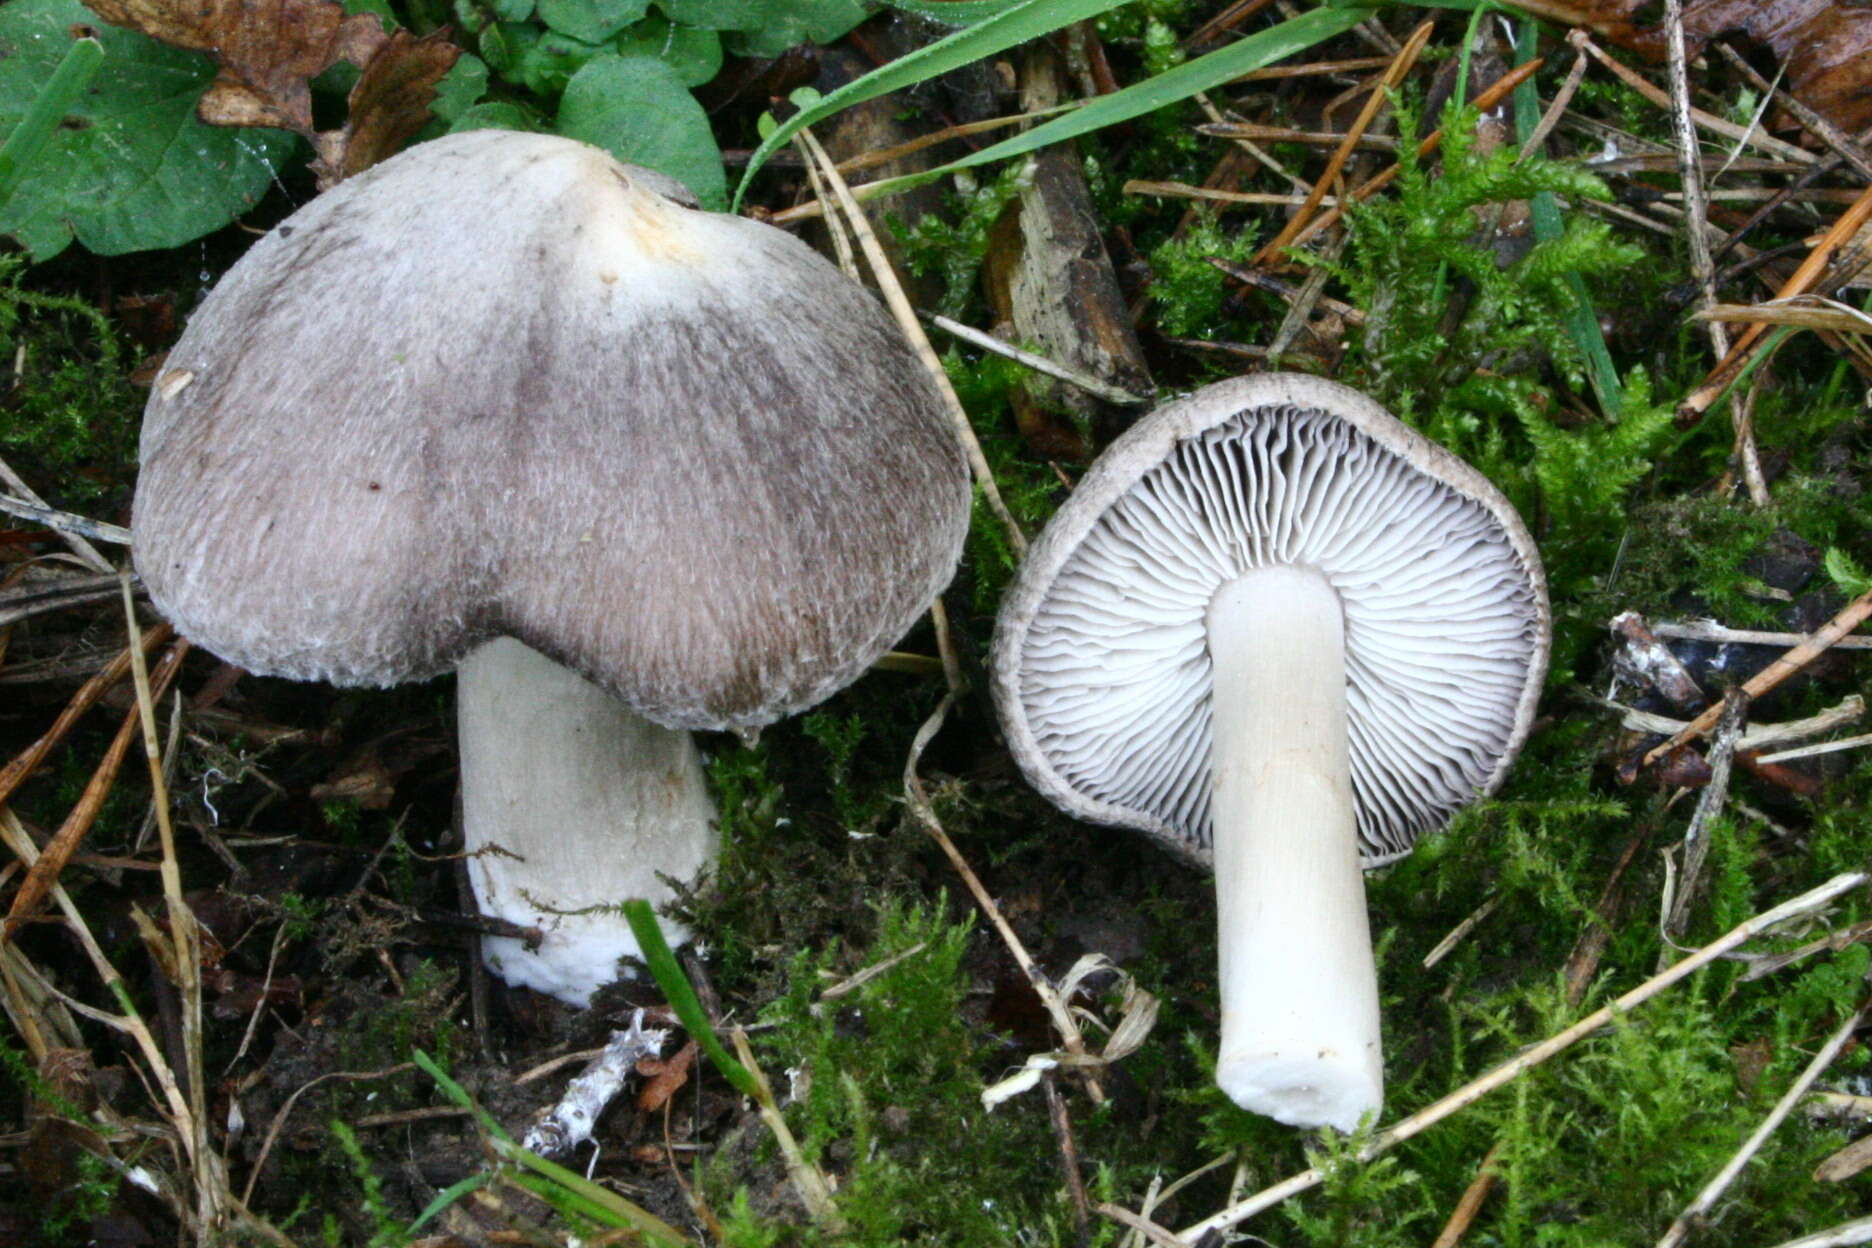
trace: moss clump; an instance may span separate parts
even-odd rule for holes
[[[0,363],[18,372],[0,404],[0,449],[18,471],[53,502],[75,508],[90,505],[115,492],[133,464],[136,417],[142,399],[125,380],[117,333],[99,310],[79,299],[23,289],[24,263],[20,257],[0,257]]]

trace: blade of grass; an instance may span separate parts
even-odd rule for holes
[[[1623,390],[1583,279],[1578,273],[1568,273],[1564,279],[1576,302],[1563,314],[1562,323],[1584,359],[1589,377],[1602,411],[1614,419],[1623,407]],[[1562,235],[1564,227],[1557,199],[1550,191],[1537,192],[1529,207],[1536,241],[1547,242]],[[1531,79],[1517,87],[1513,94],[1517,140],[1525,145],[1539,124],[1541,111],[1536,87]],[[1516,64],[1523,64],[1537,57],[1538,24],[1524,21],[1516,41]]]
[[[685,1030],[696,1040],[721,1072],[743,1095],[759,1100],[759,1087],[753,1075],[727,1052],[706,1014],[698,997],[662,934],[649,902],[642,900],[624,902],[623,912],[637,940],[645,962]]]
[[[0,208],[8,202],[42,150],[58,124],[76,104],[102,64],[104,53],[100,42],[93,36],[76,40],[0,148]]]
[[[410,1060],[429,1077],[451,1101],[470,1111],[486,1134],[497,1157],[538,1177],[541,1187],[522,1177],[529,1189],[562,1210],[612,1225],[633,1228],[652,1242],[692,1248],[692,1242],[643,1208],[516,1144],[509,1133],[426,1053],[415,1049]],[[425,1210],[417,1226],[447,1205],[444,1196],[456,1199],[482,1185],[463,1181],[445,1192]],[[557,1188],[557,1193],[541,1190],[542,1185]]]
[[[1070,113],[936,169],[869,185],[874,192],[908,188],[961,169],[1004,160],[1146,114],[1215,88],[1265,66],[1307,50],[1351,28],[1372,14],[1371,6],[1318,8],[1124,89],[1089,102]]]
[[[853,105],[983,59],[1008,48],[1117,7],[1123,0],[1027,0],[889,63],[831,93],[785,120],[754,150],[734,194],[731,210],[737,211],[752,177],[774,151],[785,145],[802,128]]]

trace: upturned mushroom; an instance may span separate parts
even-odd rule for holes
[[[1549,619],[1539,555],[1511,505],[1478,473],[1345,386],[1302,375],[1267,374],[1214,384],[1161,409],[1118,438],[1080,482],[1031,551],[999,614],[993,657],[995,695],[1012,753],[1036,788],[1071,814],[1093,822],[1136,828],[1216,875],[1221,1029],[1216,1081],[1236,1103],[1289,1124],[1351,1129],[1383,1103],[1379,1010],[1361,870],[1394,861],[1460,805],[1499,786],[1531,723],[1549,652]]]
[[[690,729],[750,731],[819,702],[860,675],[925,609],[953,573],[969,515],[967,469],[931,379],[875,300],[790,235],[751,220],[701,212],[677,182],[568,139],[484,130],[422,144],[316,198],[254,245],[209,295],[168,357],[145,412],[134,524],[136,564],[158,608],[194,642],[255,673],[378,687],[458,670],[463,804],[471,877],[484,913],[546,932],[537,949],[503,937],[484,941],[485,961],[503,977],[582,1005],[636,947],[616,905],[633,897],[661,901],[712,857],[718,835]]]

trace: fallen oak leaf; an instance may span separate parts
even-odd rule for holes
[[[443,29],[418,39],[402,29],[388,35],[374,13],[348,14],[338,0],[84,0],[87,5],[107,21],[172,45],[210,55],[218,66],[217,76],[197,102],[197,116],[207,124],[225,127],[267,127],[295,131],[312,142],[317,153],[314,168],[321,190],[392,155],[428,122],[437,85],[461,54]],[[349,97],[349,119],[340,130],[317,132],[312,115],[310,81],[341,60],[359,67],[361,74]]]
[[[369,60],[349,95],[348,119],[343,129],[321,133],[314,140],[318,155],[312,167],[322,190],[395,154],[429,122],[438,85],[458,60],[462,49],[449,41],[446,28],[418,38],[401,28],[390,35]]]

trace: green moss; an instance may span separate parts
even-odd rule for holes
[[[39,492],[59,504],[81,509],[113,493],[123,483],[134,457],[136,418],[143,400],[127,383],[116,332],[103,315],[83,300],[25,290],[23,259],[0,256],[0,366],[19,372],[0,421],[0,451]]]
[[[1250,228],[1224,228],[1216,214],[1205,210],[1182,236],[1165,241],[1150,253],[1153,278],[1149,291],[1157,328],[1168,336],[1207,339],[1221,337],[1241,339],[1240,330],[1232,329],[1223,309],[1229,294],[1226,275],[1208,260],[1213,256],[1244,267],[1256,249],[1255,231]]]

